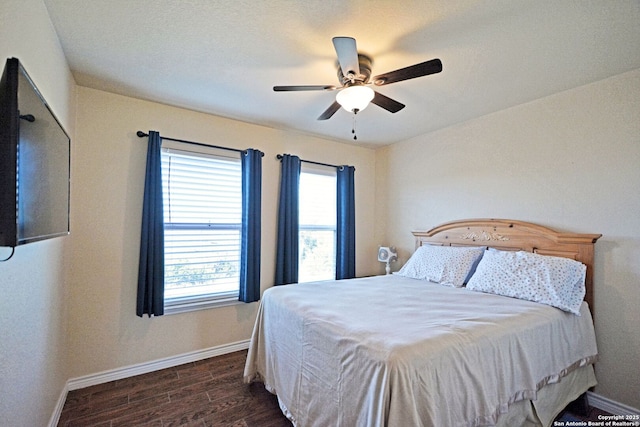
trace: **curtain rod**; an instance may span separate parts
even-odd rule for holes
[[[335,165],[324,163],[307,160],[300,159],[301,163],[302,162],[323,166],[330,167],[338,169],[344,168],[344,165]],[[279,160],[282,160],[283,156],[284,155],[279,154],[275,157]]]
[[[213,145],[207,144],[191,141],[172,138],[160,136],[161,139],[190,144],[204,147],[213,148],[232,151],[240,153],[246,153],[247,150],[244,150],[227,147]],[[136,135],[141,138],[149,136],[147,135],[149,134],[142,131],[136,131]],[[264,153],[261,154],[264,156]]]

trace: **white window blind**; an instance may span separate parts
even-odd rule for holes
[[[188,300],[196,301],[224,298],[237,297],[239,285],[240,240],[242,207],[241,196],[241,159],[172,149],[163,149],[162,158],[165,239],[165,307]]]
[[[335,171],[331,173],[309,170],[301,172],[299,194],[299,282],[306,282],[320,280],[335,280],[336,205],[336,178]]]

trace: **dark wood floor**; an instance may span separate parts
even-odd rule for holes
[[[91,427],[143,426],[148,427],[184,426],[275,427],[291,427],[291,423],[282,415],[275,396],[266,391],[263,385],[258,383],[250,385],[243,384],[242,375],[247,351],[233,353],[150,373],[69,392],[58,425],[60,427],[70,427],[74,426]],[[581,420],[597,420],[597,415],[604,412],[589,407],[587,415],[576,415]]]
[[[266,391],[262,384],[245,385],[241,380],[247,351],[240,351],[229,354],[167,369],[69,392],[58,425],[60,427],[83,426],[107,427],[126,426],[164,427],[171,426],[199,426],[268,427],[291,426],[290,422],[282,415],[275,396]]]

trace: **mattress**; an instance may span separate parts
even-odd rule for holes
[[[585,302],[578,316],[538,303],[444,286],[425,281],[390,275],[348,280],[289,285],[270,288],[263,295],[251,340],[244,376],[245,382],[262,381],[268,390],[276,394],[282,411],[297,426],[470,426],[493,425],[517,402],[536,399],[542,387],[560,382],[575,371],[593,364],[598,356],[590,312]]]

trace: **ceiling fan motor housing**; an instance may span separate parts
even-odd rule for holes
[[[346,76],[343,73],[339,62],[336,63],[337,67],[337,75],[340,82],[345,86],[349,86],[355,82],[366,83],[370,80],[371,74],[372,61],[370,57],[366,55],[362,54],[358,54],[358,61],[360,70],[360,74],[353,73],[352,76],[350,72],[348,76]]]

